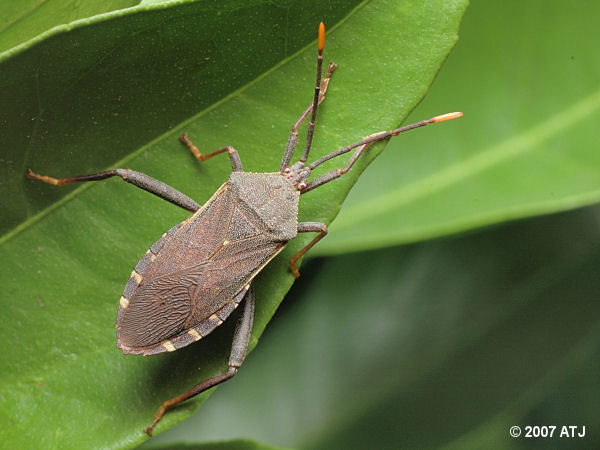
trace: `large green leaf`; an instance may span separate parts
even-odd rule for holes
[[[461,238],[311,260],[302,282],[295,285],[236,380],[220,389],[205,407],[189,420],[157,438],[157,443],[182,440],[204,442],[243,436],[282,446],[305,449],[428,448],[475,449],[600,448],[600,358],[600,227],[600,207],[595,207],[514,223]],[[512,438],[508,430],[515,424],[525,432],[526,425],[558,425],[554,439]],[[586,438],[558,438],[562,425],[586,426]]]
[[[596,49],[600,34],[596,18],[600,16],[600,3],[591,1],[577,2],[568,6],[558,1],[482,1],[475,3],[466,16],[461,39],[442,70],[432,92],[408,119],[414,121],[450,110],[464,110],[465,118],[449,124],[413,131],[392,140],[381,158],[366,172],[350,196],[341,214],[332,226],[330,235],[315,251],[322,254],[380,247],[430,238],[516,218],[564,210],[600,201],[600,153],[597,141],[597,124],[600,120],[600,56]]]
[[[238,2],[189,2],[167,3],[98,18],[57,33],[0,61],[0,82],[5,93],[1,110],[3,126],[2,211],[6,234],[0,239],[2,299],[0,413],[0,437],[6,446],[39,448],[124,447],[144,441],[143,431],[160,402],[188,388],[203,377],[225,370],[233,321],[229,321],[206,340],[182,350],[152,358],[124,357],[114,347],[114,319],[118,297],[134,263],[162,232],[187,216],[185,212],[115,179],[61,190],[23,178],[26,167],[61,176],[125,165],[149,173],[204,202],[227,177],[231,167],[225,157],[199,165],[176,140],[186,130],[203,149],[214,149],[229,143],[239,149],[246,171],[277,170],[290,125],[307,105],[313,93],[315,46],[293,53],[313,38],[319,17],[329,24],[326,55],[340,65],[319,115],[313,158],[377,130],[396,126],[425,93],[455,40],[465,1],[422,2],[374,0],[355,5],[347,2],[297,2],[279,8],[269,1],[254,0],[246,6]],[[257,307],[252,348],[293,280],[286,260],[312,237],[302,236],[262,273],[257,282]],[[300,219],[331,222],[348,190],[380,145],[347,176],[304,196]],[[190,415],[205,398],[205,394],[167,414],[155,431],[159,432]]]

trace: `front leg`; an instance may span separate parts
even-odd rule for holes
[[[317,222],[300,222],[297,229],[298,233],[307,232],[318,232],[319,234],[306,246],[294,255],[290,260],[290,267],[291,271],[297,279],[300,275],[296,263],[303,255],[327,234],[327,227],[325,224]]]
[[[231,146],[227,146],[207,154],[202,154],[199,150],[188,137],[186,133],[185,133],[180,137],[180,141],[187,146],[196,158],[197,159],[202,162],[212,157],[222,153],[227,152],[231,162],[233,171],[235,172],[242,171],[242,164],[238,153],[236,149]]]

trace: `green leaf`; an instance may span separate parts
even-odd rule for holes
[[[242,436],[289,447],[306,449],[425,448],[469,449],[474,448],[598,448],[600,444],[600,404],[598,400],[600,360],[600,251],[599,206],[510,224],[460,238],[312,260],[304,272],[302,283],[296,284],[234,382],[224,385],[194,417],[157,438],[157,443],[167,445],[169,440],[212,441]],[[586,425],[586,438],[514,439],[508,433],[512,425],[555,425]]]
[[[396,126],[424,95],[443,60],[454,44],[465,1],[422,2],[375,0],[354,4],[347,2],[301,2],[277,6],[266,0],[247,3],[193,2],[165,3],[99,17],[49,36],[0,60],[0,83],[4,93],[1,107],[2,141],[7,143],[1,165],[3,222],[6,232],[0,240],[0,257],[4,268],[0,276],[2,315],[0,336],[4,345],[0,363],[0,437],[7,446],[40,448],[129,447],[147,439],[143,431],[162,401],[184,391],[202,379],[225,370],[234,321],[230,320],[207,339],[179,351],[150,358],[124,357],[115,347],[114,322],[119,295],[135,263],[154,240],[189,214],[115,179],[73,187],[57,188],[24,178],[26,167],[58,177],[122,166],[145,172],[204,202],[231,172],[227,157],[199,164],[176,139],[185,130],[204,151],[230,144],[238,149],[246,171],[277,171],[291,125],[309,103],[314,91],[315,31],[320,18],[328,24],[326,55],[340,65],[319,113],[312,157],[317,157],[374,131]],[[301,236],[261,274],[256,283],[257,307],[252,348],[293,281],[288,265],[289,257],[313,237]],[[299,219],[331,222],[352,183],[381,147],[377,147],[345,177],[304,196]],[[168,413],[156,428],[157,433],[189,416],[208,395],[202,395]]]
[[[25,42],[54,27],[62,25],[65,30],[69,23],[96,15],[130,7],[137,4],[140,0],[106,0],[100,1],[88,0],[84,2],[71,0],[21,0],[17,2],[6,1],[0,3],[0,53]]]
[[[588,205],[600,200],[600,154],[597,143],[597,124],[600,120],[600,85],[596,76],[600,62],[596,47],[600,34],[596,19],[600,13],[600,3],[579,2],[567,8],[560,2],[532,3],[497,1],[476,2],[465,18],[460,41],[441,71],[430,95],[411,115],[407,122],[420,120],[446,111],[461,110],[465,115],[462,119],[422,130],[411,131],[391,141],[384,154],[361,178],[332,227],[328,236],[314,253],[327,254],[382,247],[431,238],[500,222]]]

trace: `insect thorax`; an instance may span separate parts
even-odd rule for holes
[[[279,173],[232,172],[229,181],[234,199],[245,212],[255,217],[259,222],[263,224],[267,233],[271,234],[274,240],[288,241],[297,235],[297,226],[299,191]]]

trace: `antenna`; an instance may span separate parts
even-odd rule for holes
[[[306,147],[302,157],[300,160],[303,163],[307,161],[312,141],[314,131],[316,114],[319,101],[323,55],[325,32],[325,25],[321,22],[319,26],[318,51],[317,66],[317,70],[315,90],[311,119],[308,128]]]

